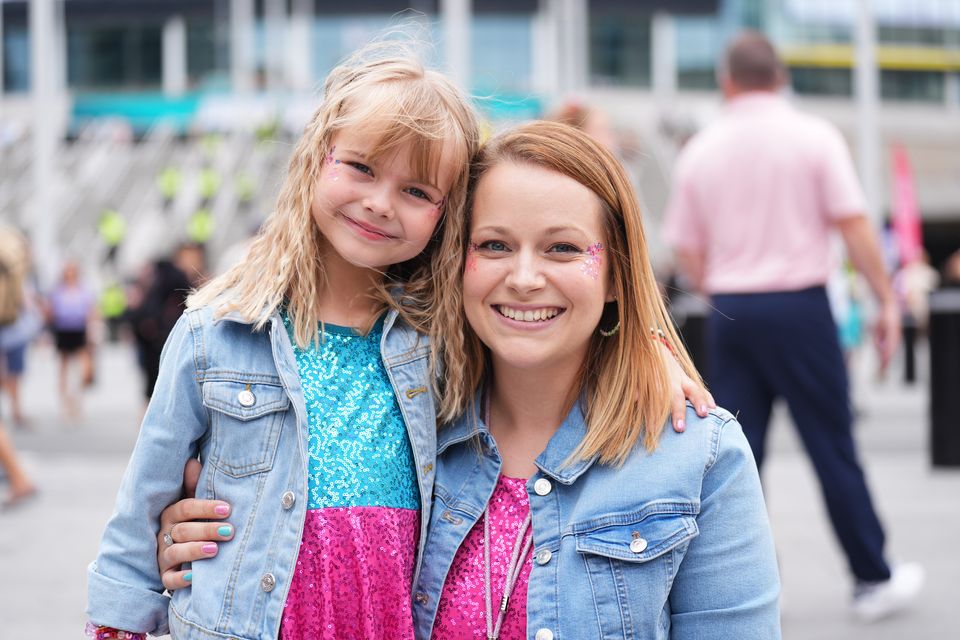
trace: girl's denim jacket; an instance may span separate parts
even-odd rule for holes
[[[621,468],[601,464],[594,459],[566,462],[587,431],[578,402],[536,461],[537,471],[527,482],[534,542],[527,598],[527,638],[539,640],[702,638],[739,640],[780,638],[778,606],[779,581],[773,543],[754,458],[738,422],[721,408],[701,419],[688,407],[686,433],[677,434],[667,425],[653,454],[639,444]],[[435,499],[426,553],[413,596],[416,637],[429,639],[444,583],[458,548],[479,518],[495,487],[501,464],[497,446],[475,411],[439,433]]]
[[[307,415],[298,370],[288,333],[277,313],[261,332],[234,314],[215,319],[209,308],[186,311],[177,324],[165,346],[159,378],[96,559],[88,570],[88,616],[97,624],[161,635],[170,631],[175,638],[272,639],[278,635],[284,605],[298,555],[307,506]],[[417,471],[422,509],[416,572],[420,570],[430,513],[436,443],[435,410],[428,365],[428,341],[390,311],[385,319],[380,351],[407,427]],[[216,557],[193,564],[192,588],[175,591],[172,599],[165,595],[157,568],[156,545],[161,510],[181,497],[184,463],[198,454],[204,464],[197,490],[197,498],[226,500],[233,506],[229,520],[236,526],[235,540],[221,546]]]

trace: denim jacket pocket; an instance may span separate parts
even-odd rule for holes
[[[262,376],[252,377],[250,382],[238,375],[235,379],[208,380],[203,383],[203,403],[212,413],[212,435],[208,458],[220,470],[233,477],[241,477],[271,470],[284,416],[290,405],[290,401],[279,381],[264,382]]]
[[[664,607],[681,560],[690,541],[699,534],[694,505],[679,505],[679,512],[665,512],[662,505],[651,505],[653,509],[642,510],[633,518],[617,517],[615,522],[596,521],[591,525],[581,524],[575,534],[577,553],[583,561],[594,600],[594,609],[602,638],[652,637],[649,620],[660,620],[660,628],[665,628]]]

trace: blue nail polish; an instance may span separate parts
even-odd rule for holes
[[[184,581],[189,582],[193,581],[192,580],[192,572],[187,572],[183,577]]]
[[[225,537],[231,535],[232,531],[232,527],[228,525],[220,526],[217,531],[220,536]]]

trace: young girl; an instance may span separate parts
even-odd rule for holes
[[[463,313],[436,318],[446,335],[463,337],[445,342],[446,413],[461,416],[439,432],[435,496],[423,567],[415,583],[415,634],[421,638],[731,638],[779,638],[777,566],[756,467],[744,435],[733,416],[719,408],[701,420],[691,410],[687,435],[680,436],[665,428],[669,405],[668,362],[646,336],[652,327],[663,327],[685,371],[697,375],[674,334],[649,263],[638,202],[623,169],[611,154],[587,135],[560,123],[530,123],[488,142],[474,165],[462,286],[451,294],[462,303]]]
[[[478,125],[468,103],[446,79],[406,58],[369,59],[369,50],[336,68],[327,79],[323,100],[295,149],[277,207],[252,246],[247,260],[196,293],[166,344],[156,388],[96,561],[89,568],[88,613],[96,637],[126,637],[116,630],[191,638],[413,637],[409,593],[429,520],[435,450],[435,419],[427,343],[415,330],[425,327],[434,290],[451,286],[462,222],[444,219],[463,211],[469,160],[478,147]],[[157,527],[161,509],[180,496],[183,464],[197,454],[205,461],[197,495],[229,502],[239,535],[217,557],[182,577],[194,587],[166,598],[156,564]],[[232,527],[222,526],[219,534],[232,535]]]

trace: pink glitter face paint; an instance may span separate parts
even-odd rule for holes
[[[476,252],[479,247],[473,243],[469,243],[467,250],[467,256],[465,266],[465,271],[470,272],[474,272],[478,269]]]
[[[339,166],[341,163],[339,159],[334,159],[333,154],[336,148],[335,144],[326,155],[326,165],[334,165],[333,168],[328,171],[329,178],[333,181],[337,181],[340,177]]]
[[[587,256],[580,268],[583,273],[595,280],[599,279],[602,262],[602,256],[603,246],[600,242],[587,247],[586,252]]]

